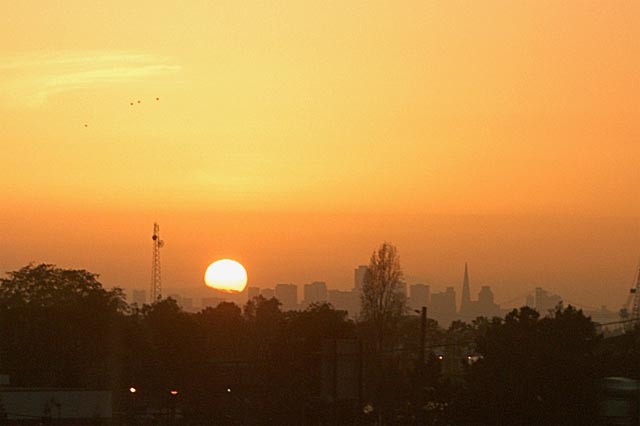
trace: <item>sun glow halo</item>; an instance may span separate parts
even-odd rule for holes
[[[205,273],[204,280],[206,285],[212,288],[228,292],[240,292],[244,290],[247,282],[247,273],[244,267],[239,262],[229,259],[222,259],[212,263],[207,269]]]

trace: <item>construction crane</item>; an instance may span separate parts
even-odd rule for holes
[[[630,290],[627,300],[620,311],[620,316],[622,320],[629,320],[631,321],[636,320],[640,320],[640,265],[636,272],[633,286]]]
[[[154,303],[162,298],[161,283],[161,273],[160,250],[164,245],[164,241],[160,239],[159,228],[158,223],[154,223],[152,239],[153,243],[152,268],[150,292],[151,298],[151,303]]]

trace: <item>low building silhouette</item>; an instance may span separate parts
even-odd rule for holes
[[[328,299],[328,292],[326,283],[322,281],[316,281],[309,284],[305,284],[303,290],[303,300],[302,304],[305,308],[314,303],[326,302]]]
[[[260,290],[260,295],[266,299],[270,299],[275,297],[275,293],[274,289],[266,288],[264,288]]]
[[[251,300],[260,295],[260,288],[256,287],[248,287],[247,290],[247,296],[248,300]]]
[[[298,304],[297,295],[298,289],[297,285],[293,284],[277,284],[275,288],[275,297],[280,301],[282,305],[282,309],[285,311],[298,309]]]
[[[475,304],[476,316],[481,316],[491,318],[491,317],[500,316],[500,306],[494,302],[494,295],[490,287],[491,286],[482,286],[480,291],[478,294],[478,300]]]
[[[360,291],[354,291],[328,290],[328,302],[337,310],[346,310],[351,318],[355,317],[359,314],[360,308]]]
[[[436,319],[442,326],[446,327],[457,317],[456,306],[456,295],[454,287],[447,287],[444,292],[433,293],[431,296],[431,303],[429,307],[429,317]]]
[[[541,316],[545,316],[549,314],[550,311],[555,309],[558,304],[562,303],[562,298],[558,295],[550,293],[544,290],[540,287],[535,288],[535,309],[539,312]]]

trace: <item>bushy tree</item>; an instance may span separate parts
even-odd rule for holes
[[[44,264],[36,265],[30,264],[20,269],[6,273],[8,277],[0,279],[0,305],[5,309],[56,307],[78,303],[80,301],[84,303],[89,302],[117,311],[125,311],[127,307],[122,289],[116,288],[110,290],[104,289],[98,279],[98,275],[81,269],[63,269],[50,264]]]
[[[0,279],[0,320],[3,325],[11,324],[0,328],[0,346],[2,350],[4,369],[11,372],[13,384],[30,386],[106,386],[109,382],[108,371],[112,361],[111,345],[117,332],[116,325],[127,309],[121,289],[106,290],[102,287],[97,275],[84,270],[62,269],[50,264],[30,265],[8,273],[6,278]]]
[[[600,369],[594,353],[600,339],[593,322],[580,311],[570,306],[566,308],[559,306],[551,316],[541,319],[536,311],[526,307],[510,312],[504,320],[495,318],[483,326],[483,333],[476,338],[477,349],[482,358],[473,365],[467,378],[469,386],[467,413],[470,419],[488,424],[590,424],[597,418],[596,411],[597,380],[600,376]]]

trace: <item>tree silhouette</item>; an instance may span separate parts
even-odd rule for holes
[[[7,307],[14,309],[20,307],[48,307],[96,300],[116,310],[123,311],[127,308],[122,290],[118,288],[110,290],[104,289],[98,279],[98,275],[84,270],[62,269],[50,264],[41,264],[36,266],[30,264],[20,269],[6,273],[9,277],[0,279],[0,301]]]
[[[7,278],[0,279],[0,322],[12,327],[0,327],[0,349],[5,355],[3,360],[4,368],[12,372],[12,382],[19,385],[58,386],[81,386],[102,387],[107,385],[110,356],[109,344],[114,333],[114,325],[127,309],[121,289],[105,290],[97,279],[98,275],[82,270],[61,269],[49,264],[30,265],[9,273]]]
[[[598,379],[600,372],[594,352],[599,340],[593,322],[580,311],[570,306],[564,309],[559,305],[552,316],[541,319],[536,311],[526,307],[510,312],[504,320],[495,317],[489,324],[483,324],[483,333],[476,338],[477,350],[483,356],[472,367],[467,378],[469,385],[469,417],[487,424],[591,424],[597,417],[595,411]]]
[[[378,250],[373,252],[363,282],[361,298],[361,317],[363,321],[371,325],[376,350],[381,350],[385,343],[385,339],[392,335],[406,309],[406,297],[403,291],[404,282],[396,247],[386,242],[380,246]]]
[[[372,253],[362,286],[360,320],[359,329],[365,352],[363,385],[365,397],[373,402],[377,415],[385,417],[386,421],[390,420],[393,416],[394,407],[398,405],[399,400],[407,400],[404,392],[408,387],[409,380],[404,367],[414,367],[412,356],[407,357],[405,352],[393,350],[402,346],[401,322],[406,311],[406,297],[403,291],[404,282],[396,247],[386,242]]]

